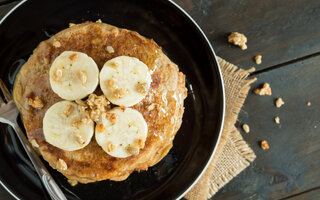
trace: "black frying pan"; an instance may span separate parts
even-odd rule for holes
[[[145,171],[139,173],[135,172],[126,180],[121,182],[105,181],[88,184],[80,184],[74,187],[70,186],[66,179],[59,173],[47,166],[51,173],[69,199],[172,199],[181,198],[191,187],[203,172],[212,156],[219,140],[224,116],[224,94],[222,77],[213,51],[206,37],[197,25],[184,11],[171,1],[159,0],[97,0],[93,1],[85,0],[31,0],[19,4],[5,17],[0,26],[0,76],[11,90],[16,73],[38,44],[52,35],[67,27],[69,22],[78,23],[89,20],[94,21],[100,19],[104,22],[120,27],[134,30],[147,37],[152,38],[160,45],[171,60],[177,64],[182,72],[186,74],[188,92],[188,96],[185,102],[185,111],[182,125],[174,141],[173,147],[169,153],[161,162]],[[45,193],[38,177],[11,128],[1,123],[0,128],[0,179],[3,185],[16,197],[22,199],[49,199]]]

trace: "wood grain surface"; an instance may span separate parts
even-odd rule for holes
[[[249,124],[251,131],[247,134],[242,131],[244,137],[257,155],[256,161],[217,193],[211,200],[248,199],[309,199],[313,200],[320,199],[320,124],[320,94],[318,90],[320,72],[320,0],[301,0],[297,1],[287,0],[270,0],[266,1],[244,0],[176,0],[176,2],[190,14],[205,32],[218,55],[238,66],[247,69],[253,66],[258,70],[254,75],[258,77],[258,81],[252,87],[257,87],[266,82],[271,84],[273,96],[260,96],[250,93],[240,114],[238,123],[236,124],[239,128],[244,123]],[[234,31],[244,33],[248,38],[248,49],[244,51],[226,42],[228,34]],[[0,4],[0,18],[17,3],[4,4]],[[275,108],[274,99],[281,96],[286,103],[282,108]],[[264,151],[259,146],[261,140],[268,140],[271,149]],[[0,185],[0,199],[13,199]],[[253,57],[258,54],[262,54],[262,65],[254,64]],[[280,116],[280,125],[274,124],[275,116]],[[310,107],[306,106],[307,101],[312,102]]]

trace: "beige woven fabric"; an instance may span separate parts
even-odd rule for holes
[[[218,57],[218,60],[223,76],[225,88],[226,102],[226,112],[224,125],[221,139],[214,157],[206,171],[198,182],[185,197],[187,200],[205,200],[212,197],[216,192],[233,178],[250,165],[250,164],[256,157],[253,151],[243,139],[239,131],[234,126],[238,116],[238,114],[245,100],[250,89],[250,84],[254,82],[257,79],[247,79],[250,72],[254,71],[254,68],[247,70],[239,69],[234,65]]]

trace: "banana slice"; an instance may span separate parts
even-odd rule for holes
[[[121,106],[125,106],[129,107],[134,105],[141,101],[146,95],[149,89],[151,81],[151,76],[146,65],[142,62],[135,58],[127,56],[120,56],[107,61],[104,65],[100,73],[100,86],[107,99],[114,104]]]
[[[114,157],[123,158],[133,155],[139,154],[139,150],[144,147],[147,135],[148,129],[147,124],[142,115],[137,111],[133,109],[129,108],[122,110],[121,108],[117,107],[108,112],[105,117],[106,121],[101,124],[97,124],[95,132],[95,137],[98,144],[102,147],[105,152]]]
[[[61,149],[68,151],[72,151],[77,150],[83,148],[88,145],[93,135],[94,131],[94,124],[92,120],[80,115],[77,104],[69,101],[60,101],[51,106],[46,112],[43,121],[43,130],[46,141],[52,145]]]
[[[98,84],[99,70],[96,64],[93,59],[85,54],[80,52],[70,51],[63,51],[54,61],[51,66],[50,71],[50,81],[51,87],[56,94],[62,98],[68,100],[72,100],[81,99],[85,97],[89,94],[95,91]]]

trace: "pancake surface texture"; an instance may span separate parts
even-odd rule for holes
[[[144,37],[135,32],[102,23],[85,22],[66,29],[58,33],[49,39],[40,43],[31,56],[21,69],[15,81],[14,92],[14,98],[21,114],[28,138],[50,166],[59,171],[71,181],[85,183],[99,181],[107,179],[117,181],[125,180],[133,171],[146,170],[157,163],[168,153],[172,146],[172,142],[181,125],[184,109],[183,102],[187,95],[187,90],[185,86],[185,75],[178,68],[162,51],[160,47],[152,40]],[[54,60],[64,51],[76,51],[84,53],[94,59],[100,71],[106,61],[119,56],[128,56],[137,58],[147,65],[152,79],[148,93],[144,99],[132,107],[141,113],[148,126],[148,131],[145,145],[140,151],[138,155],[133,155],[126,158],[116,158],[109,155],[99,146],[93,136],[91,141],[85,148],[73,151],[66,151],[53,146],[45,141],[42,126],[44,116],[49,107],[62,99],[50,88],[49,73],[50,67]],[[43,107],[34,108],[28,104],[28,100],[37,98],[38,96],[43,103]],[[101,95],[101,91],[99,87],[94,93]]]

